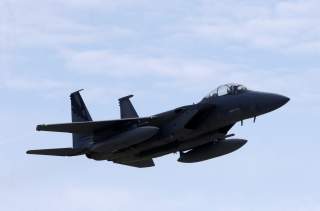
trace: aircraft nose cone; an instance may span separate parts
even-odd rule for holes
[[[273,98],[274,98],[273,100],[276,107],[279,108],[287,103],[290,99],[288,97],[281,95],[275,94]]]
[[[269,111],[272,111],[277,109],[281,107],[287,103],[290,99],[287,97],[282,95],[276,94],[269,94],[267,98],[268,102],[269,103],[265,103],[270,106],[267,106]]]
[[[270,112],[275,110],[281,107],[287,103],[290,99],[287,97],[282,95],[270,93],[261,92],[257,92],[255,96],[256,106],[256,111],[260,114],[262,114]]]
[[[272,93],[260,92],[251,92],[253,97],[251,98],[254,104],[253,109],[249,111],[252,111],[252,116],[256,116],[264,114],[275,110],[281,107],[287,103],[290,99],[288,97],[281,95]]]
[[[283,105],[290,101],[290,98],[285,96],[282,96],[284,101],[282,102],[284,102]]]

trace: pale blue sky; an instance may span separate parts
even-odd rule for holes
[[[0,89],[1,93],[0,174],[0,210],[29,210],[106,210],[110,211],[153,210],[223,210],[241,211],[254,210],[320,210],[320,184],[318,127],[320,96],[319,85],[320,75],[320,2],[315,0],[276,1],[194,0],[189,1],[105,0],[2,0],[0,4]],[[276,92],[291,97],[290,103],[274,112],[259,118],[255,125],[249,119],[242,128],[239,124],[231,130],[239,137],[250,140],[244,147],[232,154],[205,162],[194,164],[183,164],[176,162],[178,155],[171,155],[155,160],[157,167],[148,169],[136,169],[107,162],[95,162],[84,157],[64,158],[25,155],[25,151],[32,148],[71,147],[71,136],[67,134],[41,133],[35,131],[35,125],[42,123],[70,122],[69,93],[84,87],[83,95],[94,120],[119,118],[118,97],[134,93],[133,101],[140,116],[146,116],[182,105],[197,102],[212,89],[221,84],[230,82],[243,83],[251,89]]]

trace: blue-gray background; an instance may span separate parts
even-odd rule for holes
[[[318,139],[320,102],[319,79],[320,57],[320,2],[316,0],[266,1],[165,0],[161,1],[135,0],[2,0],[0,4],[0,92],[1,99],[0,116],[0,210],[28,210],[143,210],[293,210],[320,210],[319,156],[320,144]],[[232,154],[202,163],[187,164],[176,163],[177,155],[170,155],[156,160],[156,168],[136,169],[105,162],[96,162],[83,157],[65,158],[26,155],[25,150],[33,148],[71,147],[71,136],[67,134],[35,133],[35,125],[42,123],[70,122],[69,92],[85,87],[83,95],[94,120],[115,119],[119,117],[117,98],[129,94],[135,94],[133,101],[140,115],[145,116],[186,104],[199,101],[209,91],[219,85],[228,82],[242,83],[253,89],[280,93],[291,97],[290,103],[277,111],[259,118],[254,125],[250,119],[242,127],[238,125],[231,130],[241,138],[246,138],[250,141],[240,150]]]

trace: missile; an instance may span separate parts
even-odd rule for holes
[[[124,148],[140,143],[149,139],[155,135],[158,131],[159,129],[158,127],[150,126],[144,126],[142,127],[138,127],[119,134],[119,135],[114,136],[105,141],[98,143],[94,144],[90,149],[91,152],[96,153],[111,153],[120,149]]]
[[[247,140],[241,139],[227,139],[214,143],[209,143],[193,149],[185,153],[180,153],[180,158],[177,160],[180,162],[187,163],[191,163],[198,162],[210,159],[230,153],[235,151],[240,148],[245,144],[246,144]]]

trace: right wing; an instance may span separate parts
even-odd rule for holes
[[[150,118],[130,118],[117,120],[99,121],[95,121],[77,122],[69,123],[42,125],[38,125],[36,129],[38,130],[36,131],[47,131],[58,132],[73,133],[86,134],[90,134],[96,131],[117,128],[130,125],[136,123],[140,123],[138,122],[145,121],[143,122],[153,119],[149,117]]]

